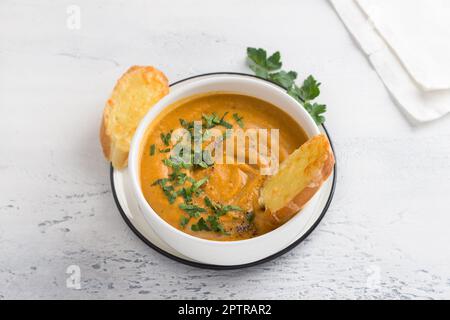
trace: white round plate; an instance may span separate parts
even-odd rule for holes
[[[296,246],[308,236],[319,223],[325,214],[332,200],[336,182],[336,163],[335,165],[332,174],[327,180],[316,194],[310,201],[316,202],[313,213],[308,217],[308,221],[305,226],[297,235],[290,244],[276,253],[262,259],[241,265],[217,265],[205,264],[191,259],[182,255],[165,243],[152,229],[145,219],[142,212],[138,206],[137,201],[130,191],[131,190],[131,182],[128,169],[116,170],[111,167],[110,176],[112,190],[115,201],[120,213],[127,224],[139,238],[152,248],[164,255],[172,259],[188,265],[204,268],[217,269],[232,269],[248,267],[271,260],[287,252]],[[171,91],[176,89],[177,84],[201,77],[206,77],[219,74],[236,74],[238,73],[220,72],[201,75],[179,81],[171,85]],[[330,137],[324,126],[320,126],[320,130],[326,134],[331,143]],[[239,75],[254,77],[253,75],[242,74],[240,72]]]

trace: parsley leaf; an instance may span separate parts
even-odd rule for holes
[[[192,201],[192,189],[190,188],[182,187],[178,192],[178,194],[182,196],[186,203],[191,203]]]
[[[228,129],[231,129],[233,126],[231,124],[224,120],[225,116],[229,113],[227,112],[226,111],[220,120],[220,123],[219,124],[224,127]]]
[[[206,209],[203,208],[193,204],[186,204],[184,203],[179,205],[179,208],[186,212],[191,217],[199,217],[200,215],[200,213],[206,212]]]
[[[218,207],[217,204],[210,199],[208,198],[210,197],[205,197],[204,199],[205,205],[214,211],[216,211]]]
[[[180,219],[180,224],[183,228],[187,225],[190,220],[190,217],[181,216]]]
[[[170,180],[167,178],[163,178],[155,180],[152,184],[152,186],[159,185],[164,185]]]
[[[225,233],[225,231],[222,224],[220,223],[219,218],[219,217],[215,215],[211,215],[209,216],[208,216],[207,220],[211,227],[212,231],[221,233]]]
[[[153,156],[155,154],[155,150],[156,148],[155,144],[152,144],[150,147],[150,156]]]
[[[256,76],[269,80],[281,86],[287,90],[288,94],[297,100],[308,112],[317,124],[323,124],[326,118],[322,115],[326,112],[326,105],[315,103],[309,103],[319,96],[320,92],[319,88],[320,84],[312,75],[308,76],[303,82],[301,86],[296,86],[295,81],[297,78],[297,73],[293,71],[287,72],[283,70],[279,70],[282,65],[280,53],[277,51],[268,58],[265,50],[261,48],[248,48],[247,49],[248,66],[254,71]]]
[[[267,65],[266,52],[265,50],[261,49],[251,48],[247,48],[247,52],[249,67],[255,72],[256,76],[266,79],[268,78],[268,71],[266,65]]]
[[[163,142],[165,146],[169,146],[170,141],[171,137],[171,132],[170,132],[166,134],[162,133],[160,135],[161,139]]]
[[[291,88],[294,84],[295,79],[297,78],[297,73],[293,71],[291,71],[287,72],[282,70],[283,71],[275,72],[277,73],[272,73],[269,75],[269,79],[274,82],[280,85],[284,88],[287,89]]]
[[[203,114],[202,117],[204,127],[207,129],[213,128],[215,126],[220,124],[221,120],[216,113],[213,112],[211,115]]]
[[[247,50],[247,54],[250,61],[257,65],[265,67],[267,58],[265,50],[261,48],[257,49],[257,48],[248,47]]]
[[[225,213],[229,211],[242,211],[242,208],[238,207],[240,206],[230,205],[227,205],[223,206],[221,211]]]
[[[252,211],[250,211],[246,213],[246,218],[248,223],[253,223],[253,222],[255,218],[255,213]]]
[[[277,51],[268,58],[266,64],[268,70],[271,71],[277,70],[281,68],[282,67],[281,56],[280,52],[278,51]]]
[[[304,101],[313,100],[320,94],[320,91],[319,87],[321,83],[317,82],[311,74],[310,76],[309,76],[305,79],[301,88],[300,89],[301,95]]]
[[[192,186],[193,191],[196,192],[202,185],[206,183],[209,178],[208,176],[205,177],[193,183]]]
[[[218,203],[214,202],[210,199],[207,197],[204,198],[205,205],[211,209],[217,216],[221,216],[225,214],[229,211],[242,211],[242,210],[239,206],[231,205],[226,205],[224,206]]]
[[[155,181],[152,185],[159,185],[162,189],[163,192],[166,196],[170,204],[173,204],[175,201],[178,194],[177,193],[172,185],[168,185],[167,182],[169,182],[169,179],[167,178],[163,178]]]
[[[280,69],[282,65],[281,61],[281,56],[278,51],[273,54],[267,59],[267,54],[265,50],[260,48],[247,48],[247,52],[249,67],[254,71],[257,76],[265,79],[269,79],[269,72],[274,71]]]
[[[197,181],[195,181],[195,179],[188,177],[184,178],[187,179],[193,184],[189,187],[185,187],[181,188],[178,192],[178,194],[182,196],[187,203],[191,202],[193,196],[197,196],[203,192],[200,188],[203,184],[205,184],[209,177],[205,177]]]
[[[187,169],[191,167],[191,165],[192,164],[183,162],[182,159],[181,159],[174,157],[169,157],[171,158],[164,159],[162,160],[165,165],[174,169],[175,170],[182,168]]]
[[[193,128],[194,127],[194,123],[193,121],[189,122],[183,119],[179,119],[180,123],[180,124],[184,129],[188,130]]]
[[[304,104],[305,109],[306,109],[317,124],[321,124],[325,121],[325,117],[322,114],[326,112],[326,105],[314,103],[312,104],[308,102]]]
[[[236,113],[234,113],[233,116],[234,119],[239,126],[239,127],[244,128],[243,117],[240,116]]]
[[[201,230],[209,231],[211,230],[204,219],[202,218],[200,218],[197,222],[197,224],[195,224],[191,225],[191,230],[194,231],[203,231]]]
[[[179,172],[181,171],[179,170],[173,170],[173,172],[168,175],[171,181],[173,181],[177,184],[180,185],[184,184],[186,180],[188,177],[186,173]]]

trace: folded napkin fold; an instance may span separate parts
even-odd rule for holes
[[[450,0],[330,0],[341,19],[367,56],[386,87],[398,105],[413,122],[423,122],[438,119],[450,111]]]

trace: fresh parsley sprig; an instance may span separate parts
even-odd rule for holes
[[[266,79],[278,84],[287,90],[288,94],[298,101],[308,112],[318,125],[324,123],[325,119],[323,115],[326,111],[326,105],[317,103],[312,101],[320,95],[320,83],[315,80],[313,76],[308,76],[303,82],[301,86],[299,86],[294,82],[297,78],[297,73],[294,71],[288,71],[280,70],[282,66],[281,57],[280,53],[278,51],[267,57],[267,51],[261,48],[253,48],[249,47],[247,50],[248,66],[254,71],[256,76]]]
[[[278,51],[273,54],[268,58],[265,50],[260,48],[259,49],[250,47],[246,49],[249,60],[249,67],[254,71],[257,76],[265,79],[269,79],[269,72],[271,72],[280,69],[282,65],[281,60],[280,62],[281,56]]]

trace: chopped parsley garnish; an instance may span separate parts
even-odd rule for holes
[[[231,124],[224,120],[225,116],[229,113],[227,112],[226,111],[220,120],[220,123],[219,124],[227,129],[231,129],[233,126]]]
[[[192,198],[193,194],[192,193],[192,189],[184,187],[178,191],[178,193],[181,197],[182,196],[185,202],[186,203],[190,203],[192,202]]]
[[[199,217],[200,215],[200,213],[206,212],[206,209],[203,208],[193,204],[188,204],[184,203],[179,205],[179,208],[186,212],[190,217]]]
[[[179,196],[183,197],[186,203],[190,203],[193,196],[198,196],[202,191],[200,188],[206,183],[209,177],[205,177],[197,181],[180,170],[191,167],[183,162],[177,162],[169,158],[170,159],[164,159],[162,162],[173,169],[171,173],[169,173],[168,178],[162,178],[155,181],[152,185],[159,185],[171,204],[174,203],[175,199]],[[179,188],[178,190],[174,190],[176,185],[184,185],[186,181],[190,182],[192,186]]]
[[[180,218],[180,224],[183,228],[187,225],[190,220],[190,217],[182,216]]]
[[[175,170],[183,168],[186,169],[190,168],[192,165],[189,163],[187,163],[178,158],[174,157],[169,157],[171,158],[164,159],[162,160],[165,165],[174,169]]]
[[[206,220],[202,217],[198,220],[196,224],[191,224],[191,231],[211,231],[226,234],[225,230],[223,226],[220,221],[220,217],[224,215],[230,211],[243,211],[240,207],[232,205],[222,205],[213,201],[207,197],[205,197],[204,200],[206,206],[211,209],[213,213],[207,216]],[[188,214],[190,218],[189,218],[182,217],[180,225],[184,227],[188,222],[191,217],[192,218],[198,218],[200,214],[206,212],[206,209],[192,204],[182,204],[178,206]],[[198,183],[199,183],[203,180],[199,180]]]
[[[156,148],[155,144],[152,144],[150,147],[150,156],[153,156],[155,153]]]
[[[180,124],[184,129],[189,130],[193,128],[194,127],[194,123],[193,121],[189,122],[184,119],[179,119],[180,123]]]
[[[255,218],[255,213],[252,211],[250,211],[246,213],[246,218],[248,223],[253,223],[253,222]]]
[[[233,116],[234,119],[239,126],[239,127],[244,128],[243,117],[240,116],[236,113],[234,113]]]
[[[214,211],[216,208],[215,202],[214,204],[208,197],[205,197],[204,199],[205,205]]]
[[[173,186],[166,184],[171,180],[167,178],[163,178],[155,181],[152,185],[159,185],[162,189],[163,192],[166,196],[170,204],[173,204],[175,201],[178,195]]]
[[[186,173],[181,172],[178,170],[174,170],[173,172],[168,175],[171,181],[173,181],[178,185],[183,185],[188,177]]]
[[[222,205],[213,201],[207,197],[204,198],[205,205],[211,209],[214,213],[215,215],[220,216],[224,215],[225,214],[230,211],[242,211],[242,210],[239,206],[229,205]]]
[[[202,116],[204,128],[209,129],[215,127],[215,126],[220,124],[221,120],[216,113],[213,113],[210,115],[203,114]]]
[[[220,212],[224,214],[228,212],[229,211],[242,211],[242,208],[238,207],[240,206],[230,205],[224,205],[226,206],[222,206],[222,208]]]
[[[222,224],[219,221],[219,217],[215,215],[212,215],[208,216],[207,220],[210,226],[212,231],[221,233],[225,233],[225,231]]]
[[[232,129],[232,125],[224,119],[228,113],[226,111],[220,119],[217,114],[214,111],[213,113],[209,115],[205,114],[202,115],[203,125],[204,129],[209,129],[219,125],[224,127],[228,129]]]
[[[211,230],[204,219],[205,218],[200,218],[197,222],[196,224],[192,224],[191,226],[191,230],[194,231],[203,231],[201,230],[207,231],[211,231]]]
[[[166,134],[162,133],[160,135],[161,139],[165,146],[169,146],[171,138],[171,132],[170,132]]]
[[[159,179],[152,184],[159,185],[171,204],[179,197],[183,197],[184,203],[179,204],[179,208],[188,214],[180,216],[180,226],[184,228],[189,223],[192,218],[198,218],[197,222],[191,225],[191,230],[196,231],[208,231],[219,232],[225,234],[225,230],[220,222],[220,217],[230,211],[242,211],[241,207],[230,205],[222,205],[214,203],[206,196],[205,200],[213,211],[204,217],[200,215],[208,212],[207,208],[193,204],[193,198],[198,196],[203,192],[202,188],[208,181],[208,176],[196,180],[190,176],[186,169],[207,168],[215,164],[210,149],[196,150],[194,147],[196,146],[195,142],[206,140],[211,137],[211,133],[210,129],[217,126],[221,126],[226,129],[222,136],[213,143],[217,143],[227,138],[233,125],[225,120],[228,112],[225,112],[220,118],[216,113],[208,114],[203,114],[201,125],[196,124],[194,121],[188,121],[184,119],[179,119],[181,126],[190,132],[193,147],[189,156],[189,161],[185,162],[183,155],[172,155],[161,161],[172,170],[166,178]],[[168,134],[161,133],[161,139],[166,146],[169,146],[172,132],[171,130]],[[242,117],[234,113],[233,118],[239,126],[243,127]],[[159,149],[160,153],[170,152],[170,148]]]
[[[250,68],[254,71],[256,76],[269,80],[278,84],[287,90],[288,94],[298,101],[307,111],[318,125],[324,123],[325,119],[323,115],[326,111],[326,104],[311,103],[314,99],[318,97],[320,93],[320,83],[315,80],[313,76],[308,76],[303,82],[301,86],[296,85],[295,81],[297,77],[297,73],[293,71],[288,71],[280,70],[282,66],[281,57],[280,53],[278,51],[269,57],[267,59],[267,54],[265,50],[260,48],[258,49],[249,47],[247,50],[248,63]]]
[[[210,177],[205,177],[197,181],[192,184],[192,190],[195,192],[204,184],[206,183],[209,178]]]
[[[164,185],[169,181],[171,180],[167,178],[162,178],[160,179],[155,180],[152,184],[153,186],[156,185]]]
[[[190,203],[192,200],[192,196],[197,196],[203,191],[199,188],[208,180],[208,177],[205,177],[201,179],[197,181],[196,180],[192,178],[188,178],[191,183],[191,187],[185,187],[181,188],[178,192],[184,199],[186,203]]]
[[[195,142],[202,142],[202,140],[208,140],[211,136],[211,132],[209,129],[213,128],[217,126],[222,126],[228,129],[223,133],[223,137],[218,137],[214,143],[218,143],[226,139],[228,134],[227,130],[233,128],[233,125],[225,120],[225,118],[228,113],[229,112],[225,112],[220,118],[214,111],[212,114],[202,114],[202,125],[197,127],[193,121],[188,121],[184,119],[179,119],[180,123],[182,127],[190,132],[191,136],[191,142],[195,147]],[[214,161],[211,154],[211,151],[207,150],[196,150],[193,146],[191,149],[191,159],[190,163],[193,164],[194,169],[200,168],[205,169],[209,167],[214,165]]]
[[[181,119],[179,119],[180,124],[182,127],[187,129],[188,127],[189,129],[189,122],[184,119],[179,118]],[[193,126],[193,123],[192,124]]]

